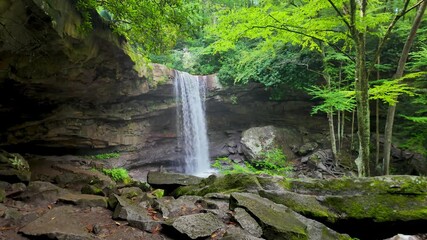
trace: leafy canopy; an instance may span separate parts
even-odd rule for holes
[[[199,1],[181,0],[123,0],[119,1],[113,0],[78,0],[77,7],[81,12],[84,20],[83,29],[90,30],[92,27],[92,15],[97,13],[118,33],[123,36],[134,46],[145,52],[161,52],[171,48],[174,46],[177,38],[191,34],[192,30],[196,27],[201,24],[198,14],[193,14],[200,10]]]

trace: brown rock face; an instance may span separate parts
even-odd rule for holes
[[[0,52],[2,57],[0,61],[0,115],[2,119],[1,134],[2,145],[25,145],[27,149],[40,147],[72,149],[77,148],[100,148],[136,146],[147,138],[146,127],[150,124],[143,119],[152,109],[164,107],[168,103],[158,104],[153,100],[143,99],[144,104],[137,103],[139,97],[155,87],[157,81],[168,82],[169,70],[157,66],[153,68],[162,73],[163,80],[158,76],[152,77],[153,73],[147,65],[139,61],[136,53],[131,53],[128,45],[104,26],[100,19],[94,18],[94,31],[85,35],[78,29],[82,19],[70,1],[6,0],[0,4]]]
[[[132,169],[165,167],[180,169],[183,151],[177,147],[176,132],[176,114],[173,83],[174,72],[161,65],[147,65],[130,48],[124,40],[117,36],[97,17],[93,15],[94,31],[84,35],[79,29],[82,19],[71,1],[23,0],[5,0],[0,3],[0,117],[2,121],[0,128],[0,147],[13,152],[53,155],[74,154],[83,155],[101,152],[125,151],[119,161],[115,162],[115,167],[122,166]],[[219,90],[215,76],[207,76],[208,86],[211,90],[207,102],[207,119],[212,158],[230,153],[237,159],[243,159],[240,143],[241,132],[251,127],[268,125],[300,127],[322,131],[318,122],[324,119],[309,117],[310,104],[309,98],[289,92],[287,101],[279,102],[270,101],[268,94],[261,86],[253,85]],[[229,147],[226,142],[234,142]]]

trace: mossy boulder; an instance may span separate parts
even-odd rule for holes
[[[330,222],[334,222],[339,216],[329,208],[321,204],[318,199],[315,195],[305,195],[283,190],[282,191],[272,190],[261,190],[259,192],[260,196],[267,198],[271,200],[276,203],[284,205],[301,214],[305,216],[321,220],[325,220]]]
[[[256,192],[262,188],[260,184],[256,175],[250,174],[231,174],[227,175],[217,177],[212,176],[204,180],[198,185],[192,185],[180,187],[176,189],[173,193],[174,196],[190,195],[194,195],[203,196],[209,193],[221,193],[244,192]]]
[[[332,223],[337,221],[346,220],[367,220],[377,222],[418,221],[427,221],[427,178],[416,176],[383,176],[379,177],[359,178],[348,178],[321,180],[302,179],[284,179],[280,182],[285,191],[260,191],[260,195],[278,203],[285,205],[302,214],[320,220]]]
[[[297,193],[319,195],[340,195],[375,194],[386,194],[423,195],[427,194],[427,178],[425,177],[405,175],[395,175],[393,176],[385,176],[362,178],[338,178],[322,180],[314,179],[283,179],[280,184],[283,188]]]
[[[308,239],[306,228],[308,228],[292,214],[288,208],[282,205],[276,204],[269,200],[254,194],[248,193],[232,193],[230,200],[230,209],[234,210],[239,207],[244,209],[254,216],[263,229],[263,237],[267,239]]]

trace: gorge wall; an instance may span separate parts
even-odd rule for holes
[[[82,20],[71,1],[47,0],[5,0],[0,5],[0,87],[1,91],[0,98],[0,147],[10,151],[43,155],[84,155],[115,151],[122,151],[122,157],[114,164],[132,169],[156,167],[177,167],[182,154],[176,143],[176,113],[173,86],[173,72],[164,66],[144,63],[138,55],[132,52],[124,39],[117,36],[99,18],[93,17],[94,31],[85,34],[78,29]],[[221,88],[214,76],[208,76],[210,91],[207,102],[207,118],[212,157],[227,155],[239,144],[241,132],[249,127],[269,125],[295,128],[302,134],[323,134],[326,129],[324,118],[310,116],[311,103],[309,97],[290,91],[282,102],[270,101],[268,92],[258,85]]]

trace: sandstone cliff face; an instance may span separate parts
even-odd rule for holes
[[[73,6],[73,1],[55,0],[5,0],[0,3],[0,117],[2,121],[0,128],[0,147],[23,153],[37,153],[46,155],[79,154],[77,155],[113,151],[122,151],[129,152],[115,164],[133,169],[154,166],[178,167],[182,158],[182,150],[177,148],[176,131],[176,113],[173,86],[173,72],[161,65],[148,65],[138,59],[138,55],[132,52],[124,40],[114,34],[100,19],[94,18],[94,31],[84,35],[78,28],[82,20],[79,14]],[[312,130],[323,132],[323,118],[312,118],[309,113],[311,104],[308,98],[294,93],[289,93],[288,100],[281,102],[269,101],[269,97],[262,87],[255,85],[225,89],[216,91],[215,76],[208,76],[211,91],[207,103],[207,117],[211,147],[211,156],[227,155],[237,147],[241,132],[250,127],[267,125],[290,126],[305,133]]]
[[[8,145],[24,144],[36,147],[56,147],[65,148],[86,147],[93,148],[134,145],[138,142],[143,142],[143,136],[147,124],[135,124],[142,115],[147,115],[149,109],[135,105],[136,100],[156,85],[156,80],[166,80],[158,78],[153,80],[152,71],[146,64],[137,61],[135,53],[131,53],[126,43],[116,36],[98,19],[94,19],[95,28],[91,33],[83,34],[79,29],[81,18],[70,1],[40,0],[6,0],[0,4],[0,34],[1,38],[0,47],[1,58],[0,67],[0,84],[2,91],[0,99],[0,116],[3,120],[1,142]],[[144,101],[148,105],[156,105],[148,101]],[[169,72],[164,72],[164,78],[168,76]],[[124,101],[129,103],[123,108]],[[130,55],[135,56],[132,61]]]

